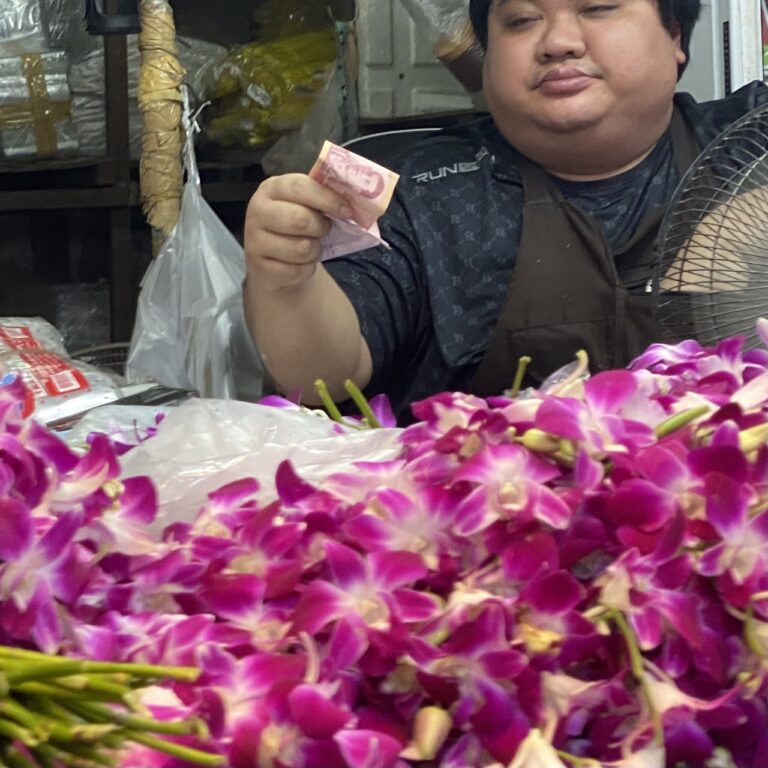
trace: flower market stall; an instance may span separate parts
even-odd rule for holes
[[[348,464],[343,470],[304,474],[301,459],[283,461],[267,477],[255,472],[231,480],[156,534],[148,530],[165,503],[150,478],[121,474],[120,463],[164,436],[165,421],[134,435],[137,448],[98,432],[74,450],[23,413],[24,385],[9,375],[0,387],[0,760],[6,766],[114,766],[137,768],[201,765],[298,768],[497,768],[759,766],[768,764],[768,321],[759,321],[762,347],[746,351],[737,337],[705,349],[695,342],[652,346],[627,369],[586,377],[583,364],[554,387],[489,400],[448,392],[412,405],[416,423],[398,432],[391,457]],[[376,402],[365,420],[326,428],[355,437],[375,423],[389,424],[385,404]],[[256,407],[315,425],[318,417],[280,400]]]

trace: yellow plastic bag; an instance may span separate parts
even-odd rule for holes
[[[321,94],[336,59],[336,43],[333,29],[291,36],[266,44],[254,43],[235,49],[217,69],[215,84],[211,93],[214,104],[207,128],[208,137],[219,144],[261,147],[269,145],[282,135],[300,126]]]

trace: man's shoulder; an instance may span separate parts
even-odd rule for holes
[[[464,125],[438,130],[422,139],[414,145],[404,160],[400,169],[401,178],[411,184],[420,185],[475,173],[480,170],[480,162],[484,156],[490,154],[488,146],[494,127],[490,117],[482,117]]]
[[[768,85],[757,80],[744,86],[723,98],[705,102],[697,102],[689,93],[676,94],[675,101],[688,121],[695,129],[703,144],[707,144],[742,117],[758,107],[768,103]]]

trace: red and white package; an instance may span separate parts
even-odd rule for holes
[[[28,397],[25,406],[25,417],[33,414],[40,422],[49,423],[112,402],[122,396],[120,388],[110,375],[92,366],[73,360],[67,356],[62,337],[52,325],[39,318],[0,318],[0,376],[6,373],[15,373],[21,376],[28,388]]]
[[[66,356],[67,352],[63,338],[53,325],[40,318],[2,317],[0,321],[0,355],[21,350],[45,350]]]

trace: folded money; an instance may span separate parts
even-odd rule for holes
[[[333,219],[333,226],[328,236],[323,239],[321,260],[326,260],[379,245],[390,246],[381,238],[377,222],[389,205],[399,178],[398,174],[350,151],[326,141],[316,162],[309,174],[313,179],[337,192],[347,200],[353,212],[352,218],[348,221]]]

